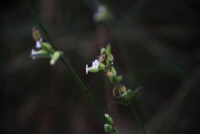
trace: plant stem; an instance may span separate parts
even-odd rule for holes
[[[34,10],[29,1],[28,0],[24,0],[26,4],[29,9],[29,10],[34,18],[38,24],[42,31],[45,35],[47,39],[53,48],[53,49],[57,51],[58,49],[52,40],[46,29],[43,24],[41,20]]]
[[[141,120],[140,120],[138,115],[131,104],[129,104],[129,107],[131,111],[138,123],[143,133],[143,134],[147,134],[145,129],[142,123],[141,124]]]
[[[105,116],[104,115],[104,114],[99,105],[94,98],[85,85],[77,74],[68,62],[64,57],[63,55],[60,59],[70,72],[72,75],[77,81],[80,86],[84,91],[90,99],[96,108],[98,112],[102,117],[105,121],[106,123],[110,123],[109,122]],[[55,48],[56,52],[58,49],[53,42],[46,29],[43,24],[41,20],[36,13],[32,7],[29,1],[28,0],[24,0],[31,13],[37,22],[39,26],[44,33],[47,38],[47,39],[52,46],[54,50]]]
[[[75,79],[76,79],[78,83],[90,99],[95,106],[99,113],[100,115],[101,113],[101,115],[107,123],[108,123],[107,119],[105,117],[103,112],[98,104],[94,98],[85,85],[80,78],[76,73],[74,70],[63,56],[62,55],[61,60],[63,63],[67,68]]]

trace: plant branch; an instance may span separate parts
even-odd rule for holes
[[[107,124],[108,122],[105,116],[104,115],[104,114],[100,107],[94,98],[85,85],[77,74],[68,62],[64,57],[63,55],[60,59],[70,72],[72,75],[77,81],[80,86],[84,91],[90,99],[94,105],[98,112],[102,117],[105,121]],[[28,0],[24,0],[32,15],[35,19],[41,29],[45,35],[50,44],[52,45],[53,49],[55,49],[57,51],[58,49],[54,43],[53,42],[46,29],[43,24],[41,20],[32,7],[29,1]]]

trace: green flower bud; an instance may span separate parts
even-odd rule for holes
[[[115,79],[116,83],[121,81],[122,80],[122,76],[116,76]]]
[[[102,63],[100,63],[98,67],[99,70],[104,70],[105,69],[105,65]]]
[[[52,56],[50,63],[52,65],[56,64],[55,63],[60,57],[62,53],[63,52],[58,51],[54,52],[54,54]]]
[[[106,60],[106,65],[109,66],[112,64],[110,62],[107,58]]]
[[[105,51],[106,56],[107,55],[111,54],[111,47],[110,43],[109,43],[106,48]]]
[[[41,42],[42,48],[49,52],[52,52],[53,50],[50,44],[46,42]]]
[[[110,81],[115,84],[121,81],[122,80],[122,76],[119,76],[114,75],[110,76]]]
[[[110,54],[108,55],[108,59],[111,63],[114,59],[114,58],[112,54]]]
[[[101,48],[100,53],[101,55],[104,54],[105,50],[105,48]]]
[[[37,28],[33,28],[32,31],[32,36],[35,41],[41,40],[39,39],[42,38],[40,33],[38,29]]]
[[[108,122],[106,122],[110,125],[113,125],[114,122],[113,121],[112,117],[111,117],[107,114],[105,114],[105,116]]]
[[[114,133],[115,131],[115,130],[112,125],[106,124],[104,126],[104,130],[108,133]]]
[[[109,80],[113,83],[115,83],[115,75],[111,75],[109,78]]]
[[[114,67],[112,65],[111,70],[111,72],[115,75],[117,75],[117,73]]]
[[[123,97],[123,101],[124,99],[125,103],[130,104],[132,101],[134,94],[132,90],[130,89],[129,89],[122,95]]]

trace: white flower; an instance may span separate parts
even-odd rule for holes
[[[92,68],[94,69],[98,69],[99,64],[98,60],[94,60],[96,61],[92,62]]]
[[[41,48],[41,42],[40,41],[36,41],[36,48],[39,48],[37,49]]]
[[[106,8],[104,6],[100,6],[97,11],[100,12],[104,12],[105,13],[106,12]]]
[[[106,12],[106,8],[104,6],[100,6],[100,8],[99,6],[96,12],[93,17],[94,20],[96,21],[100,21],[102,17]]]
[[[86,74],[88,74],[88,69],[89,71],[88,65],[86,65]]]
[[[36,53],[36,52],[33,48],[31,51],[31,55],[37,54]],[[35,59],[37,57],[32,56],[32,59]]]
[[[106,116],[104,117],[109,117],[109,115],[107,114],[103,114]]]
[[[86,65],[86,73],[87,75],[89,71],[92,72],[98,72],[100,70],[98,68],[99,64],[98,60],[96,60],[92,62],[92,67],[88,67],[88,65]]]
[[[31,55],[37,54],[35,53],[37,52],[33,49],[32,48]]]
[[[105,127],[111,126],[109,124],[105,124]]]

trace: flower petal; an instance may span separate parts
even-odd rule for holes
[[[31,55],[37,54],[36,53],[36,52],[33,48],[31,51]]]
[[[98,69],[99,64],[98,60],[94,60],[96,61],[92,62],[92,68],[94,69]]]
[[[36,48],[40,49],[41,47],[41,42],[40,41],[36,41]]]
[[[88,74],[88,69],[89,71],[88,66],[88,65],[86,65],[86,74]]]

